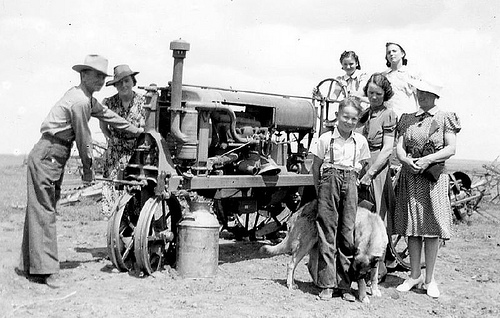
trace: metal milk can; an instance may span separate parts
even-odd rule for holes
[[[178,273],[184,278],[201,278],[214,277],[217,272],[219,253],[219,223],[215,215],[210,212],[210,204],[207,202],[190,202],[190,213],[186,213],[178,226],[177,257],[177,263],[176,268]]]

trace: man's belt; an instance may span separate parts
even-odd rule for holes
[[[43,139],[48,140],[54,143],[58,144],[71,148],[72,146],[72,141],[66,140],[57,136],[53,135],[49,133],[43,133],[42,136]]]

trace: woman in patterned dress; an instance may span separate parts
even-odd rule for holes
[[[412,83],[417,90],[417,96],[420,108],[417,112],[403,115],[398,123],[397,130],[398,139],[397,148],[397,155],[402,164],[402,168],[396,191],[396,209],[394,217],[394,223],[393,234],[404,235],[408,237],[408,245],[410,258],[411,272],[410,277],[397,287],[398,291],[407,292],[415,286],[424,286],[429,296],[437,298],[440,294],[437,284],[434,278],[435,265],[441,239],[448,240],[451,234],[452,213],[448,194],[449,182],[449,176],[441,170],[434,163],[442,163],[455,154],[456,142],[456,135],[461,129],[459,120],[455,113],[442,111],[435,105],[435,101],[440,95],[440,87],[424,80],[419,80]],[[425,272],[421,272],[421,255],[423,244],[426,265]],[[428,176],[428,171],[434,171],[435,180]]]
[[[360,180],[360,184],[370,188],[376,211],[381,217],[385,221],[389,211],[393,214],[395,198],[389,171],[390,165],[390,158],[393,152],[397,119],[395,112],[385,106],[385,103],[390,100],[393,95],[392,87],[389,81],[383,74],[375,73],[369,79],[364,89],[364,93],[368,98],[370,104],[362,132],[367,139],[371,154],[366,171]],[[379,278],[384,279],[387,272],[384,259],[381,259],[379,265]],[[388,224],[389,230],[390,232],[390,224]]]
[[[143,107],[145,103],[145,99],[143,95],[134,92],[132,88],[136,85],[136,81],[135,76],[139,73],[132,71],[128,65],[119,65],[114,68],[114,79],[106,83],[106,87],[113,85],[117,89],[118,93],[109,98],[105,98],[102,103],[137,127],[144,127],[145,123],[144,112]],[[104,171],[103,175],[105,178],[116,179],[120,166],[127,163],[134,150],[135,139],[129,139],[124,135],[101,121],[100,127],[106,138],[108,146],[104,154]],[[102,211],[105,216],[110,216],[113,204],[121,194],[121,191],[116,190],[113,183],[110,182],[103,185],[102,194]]]

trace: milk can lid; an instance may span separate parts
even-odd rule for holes
[[[179,226],[196,227],[219,228],[219,223],[217,219],[214,214],[213,214],[208,211],[202,210],[200,211],[195,211],[191,213],[186,213],[183,217],[182,221],[180,222]]]

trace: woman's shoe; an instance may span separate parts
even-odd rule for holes
[[[410,277],[411,278],[406,279],[403,283],[398,286],[397,287],[396,289],[401,292],[406,292],[410,290],[414,287],[416,286],[420,288],[423,285],[424,281],[424,273],[422,272],[418,278],[414,279]]]
[[[441,295],[440,294],[437,284],[433,279],[430,283],[426,284],[424,284],[424,289],[428,290],[427,291],[427,295],[433,298],[437,298]]]

